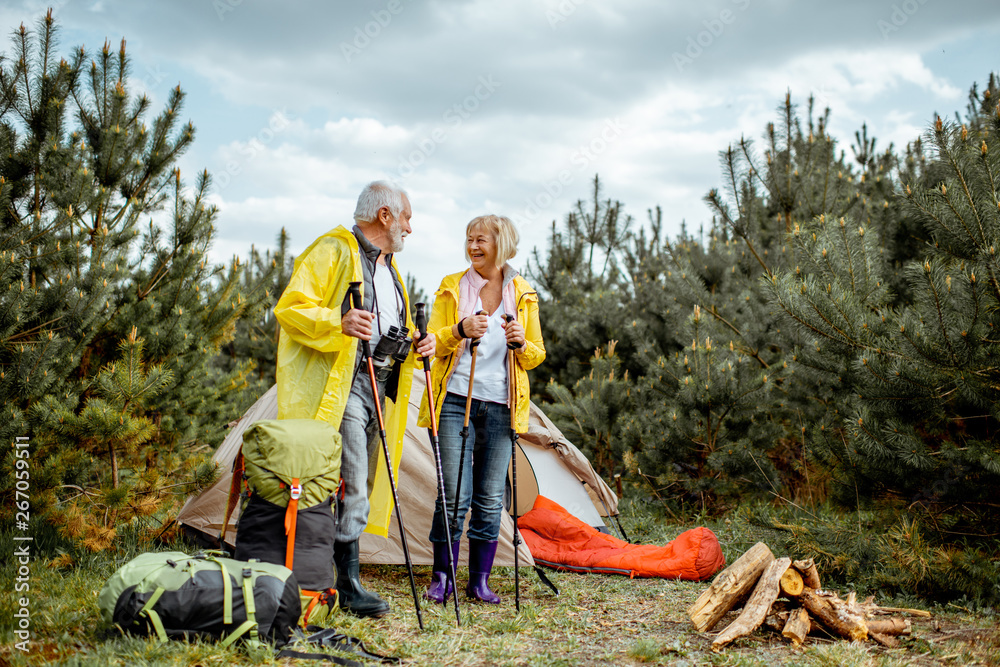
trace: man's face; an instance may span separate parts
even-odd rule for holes
[[[390,245],[389,252],[393,253],[402,251],[405,237],[412,231],[410,224],[410,220],[412,213],[410,204],[407,197],[403,194],[403,209],[398,217],[391,221],[388,232]]]

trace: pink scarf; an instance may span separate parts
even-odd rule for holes
[[[460,320],[472,314],[481,291],[488,281],[484,278],[474,269],[470,267],[460,280],[459,289],[458,320]],[[513,278],[518,273],[511,267],[505,264],[503,271],[505,282],[502,292],[502,299],[505,311],[516,318],[515,301],[515,294]],[[506,280],[509,274],[510,279]]]

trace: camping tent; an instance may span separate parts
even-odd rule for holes
[[[572,445],[536,406],[532,403],[528,433],[519,437],[517,456],[519,516],[530,510],[539,494],[557,502],[587,524],[603,528],[602,516],[617,515],[617,497],[597,475],[584,455]],[[412,563],[431,565],[433,557],[428,537],[437,491],[436,471],[427,430],[416,426],[419,403],[425,388],[423,372],[415,372],[405,441],[397,485]],[[277,417],[276,388],[272,387],[232,427],[213,458],[222,471],[219,479],[199,495],[190,497],[178,515],[178,523],[194,535],[215,539],[219,534],[230,487],[232,464],[242,443],[242,434],[253,422]],[[361,540],[361,561],[368,563],[404,563],[397,521],[392,517],[388,539],[365,533]],[[513,523],[508,514],[503,513],[496,564],[513,565],[512,533]],[[235,542],[237,511],[231,519],[225,540],[231,544]],[[534,565],[529,551],[523,543],[519,551],[520,565]],[[461,563],[467,563],[467,541],[463,540]]]

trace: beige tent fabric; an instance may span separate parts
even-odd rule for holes
[[[612,490],[596,473],[591,464],[581,451],[569,442],[562,433],[533,402],[530,407],[529,428],[528,433],[519,435],[519,442],[532,444],[538,447],[554,449],[562,462],[579,480],[585,483],[589,494],[597,499],[595,503],[602,516],[616,516],[618,512],[618,499]]]
[[[417,427],[417,413],[425,385],[423,371],[417,371],[414,376],[405,442],[397,486],[411,559],[414,564],[432,564],[432,550],[428,539],[437,491],[437,474],[427,429]],[[242,443],[242,434],[254,421],[276,418],[276,387],[271,387],[232,428],[212,459],[223,469],[220,478],[200,495],[188,499],[178,516],[178,522],[212,536],[219,535],[232,477],[231,467]],[[554,449],[563,464],[585,487],[589,494],[603,500],[607,507],[594,503],[600,515],[617,514],[617,498],[608,486],[596,474],[583,454],[567,441],[558,430],[536,406],[531,405],[529,432],[518,439],[520,448]],[[361,539],[361,560],[365,563],[395,564],[405,562],[394,510],[388,539],[365,533]],[[512,541],[513,520],[504,512],[495,564],[514,565]],[[529,491],[538,487],[529,476],[533,473],[531,466],[522,464],[523,451],[518,462],[518,504],[522,509],[535,501]],[[534,565],[529,550],[522,542],[519,551],[519,565]],[[234,544],[238,509],[229,523],[225,541]],[[460,564],[467,564],[467,540],[463,540]],[[534,470],[543,476],[545,471]]]
[[[419,404],[425,389],[424,373],[420,371],[414,375],[405,441],[397,489],[411,560],[415,564],[431,565],[434,559],[429,538],[435,502],[438,491],[436,466],[427,429],[417,427]],[[405,562],[397,520],[397,514],[394,509],[388,538],[363,533],[360,544],[362,562],[371,563],[396,564]],[[513,521],[506,512],[501,515],[500,534],[495,564],[514,566],[514,555],[512,542]],[[518,554],[519,566],[535,565],[529,550],[522,540]],[[459,562],[460,566],[468,563],[468,541],[463,538]]]

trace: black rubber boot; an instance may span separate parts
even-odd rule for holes
[[[334,543],[334,562],[337,572],[337,581],[338,603],[342,610],[353,615],[361,617],[377,617],[387,614],[390,609],[389,604],[374,594],[366,590],[361,584],[359,577],[359,541]]]

